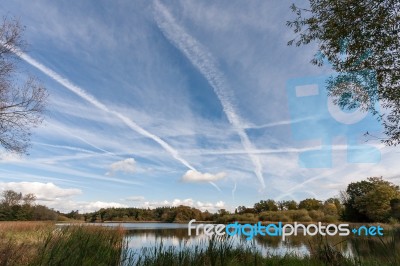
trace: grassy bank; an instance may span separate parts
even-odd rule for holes
[[[138,251],[129,250],[124,239],[125,232],[118,228],[88,225],[80,225],[56,227],[53,223],[33,222],[13,222],[11,223],[0,223],[0,266],[25,265],[147,265],[170,265],[174,266],[205,265],[217,266],[228,265],[400,265],[400,245],[399,240],[400,230],[393,230],[392,234],[384,238],[374,237],[363,238],[351,237],[345,240],[345,244],[353,247],[353,254],[351,258],[339,250],[337,245],[333,244],[321,237],[313,237],[308,246],[305,254],[288,253],[283,255],[279,255],[268,251],[263,253],[254,246],[248,245],[236,245],[231,238],[213,238],[208,241],[189,246],[182,242],[180,247],[165,246],[161,243],[151,248],[144,248]]]
[[[111,229],[99,226],[65,226],[58,228],[53,224],[49,223],[29,222],[0,223],[0,266],[11,265],[119,265],[123,243],[124,231],[117,229]]]

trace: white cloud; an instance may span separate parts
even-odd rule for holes
[[[0,186],[0,190],[4,191],[5,190],[13,190],[17,192],[20,192],[24,194],[31,193],[35,194],[38,200],[47,201],[53,201],[61,198],[65,198],[80,194],[83,192],[79,189],[69,188],[62,188],[50,182],[49,183],[31,182],[10,182],[6,183],[1,181]]]
[[[174,18],[165,6],[161,2],[156,1],[154,6],[155,10],[155,18],[160,29],[164,34],[190,61],[200,72],[207,80],[213,89],[223,108],[223,110],[228,120],[240,137],[243,148],[249,152],[248,155],[254,167],[254,172],[256,176],[261,184],[262,188],[265,188],[265,184],[263,176],[263,168],[260,159],[257,155],[250,153],[250,151],[255,149],[244,129],[245,126],[237,112],[233,101],[234,97],[232,90],[228,86],[227,80],[221,71],[218,69],[216,61],[207,48],[186,32],[184,28],[177,24]]]
[[[116,172],[130,173],[134,173],[135,171],[135,162],[134,158],[127,158],[129,159],[122,160],[114,163],[110,165],[110,171],[105,174],[107,175],[112,175]]]
[[[225,205],[226,204],[222,201],[219,201],[214,205],[218,208],[223,208]]]
[[[199,172],[197,171],[189,170],[182,176],[181,180],[185,182],[210,182],[216,181],[222,179],[226,176],[226,173],[225,172],[221,172],[216,174],[204,173]]]
[[[143,196],[130,196],[124,199],[126,201],[142,201],[146,198]]]
[[[81,213],[85,213],[97,211],[102,208],[126,208],[129,206],[127,205],[116,202],[93,201],[77,201],[69,200],[67,201],[59,199],[58,200],[49,202],[43,202],[43,205],[46,205],[47,207],[55,209],[65,213],[69,212],[73,210],[77,210]]]
[[[171,207],[169,206],[175,207],[183,205],[184,206],[192,207],[202,210],[200,211],[205,211],[207,210],[211,212],[215,212],[219,209],[223,208],[226,204],[222,201],[219,201],[214,204],[209,202],[194,201],[193,199],[189,198],[187,199],[175,199],[171,201],[165,200],[160,202],[154,201],[155,202],[146,201],[141,207],[147,208],[166,207]]]
[[[129,207],[127,205],[115,202],[110,202],[97,201],[93,202],[86,202],[76,203],[77,207],[77,209],[81,210],[81,212],[92,212],[98,210],[102,208],[109,208],[113,207],[118,208],[125,208]]]

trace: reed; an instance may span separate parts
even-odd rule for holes
[[[78,225],[57,227],[53,224],[47,223],[42,223],[29,222],[25,223],[2,223],[0,226],[0,266],[11,265],[119,265],[124,244],[124,232],[121,228],[115,229],[98,226]]]

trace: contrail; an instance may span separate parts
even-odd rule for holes
[[[72,83],[68,79],[64,78],[57,73],[50,69],[15,47],[9,48],[17,55],[26,62],[39,70],[72,92],[79,96],[99,109],[106,112],[111,114],[119,118],[123,122],[130,128],[140,134],[153,140],[161,146],[165,150],[175,159],[188,168],[197,172],[198,172],[193,166],[179,155],[178,151],[171,146],[159,137],[141,127],[131,120],[126,116],[120,113],[109,108],[94,97],[81,88]],[[210,181],[209,183],[219,191],[222,191],[215,183]]]
[[[77,135],[73,134],[65,129],[61,127],[54,124],[53,125],[53,126],[60,130],[61,130],[65,132],[71,136],[76,138],[89,145],[96,149],[101,151],[105,153],[104,154],[109,156],[122,158],[122,157],[115,154],[102,148],[97,146],[83,138]]]
[[[194,167],[189,164],[186,160],[181,157],[176,150],[163,140],[159,137],[155,135],[144,129],[131,120],[126,116],[116,111],[110,109],[105,105],[99,101],[93,96],[88,93],[81,88],[72,83],[67,79],[62,77],[57,73],[42,64],[38,62],[34,59],[21,51],[17,50],[16,54],[18,54],[20,58],[41,71],[69,90],[76,94],[99,109],[106,112],[114,115],[122,121],[130,128],[140,134],[153,140],[165,149],[171,156],[184,165],[188,168],[196,171]]]
[[[232,103],[233,96],[231,91],[229,89],[224,75],[220,72],[216,66],[217,64],[212,56],[203,45],[190,35],[179,25],[175,21],[175,20],[168,10],[160,2],[156,1],[154,6],[155,8],[155,18],[158,26],[166,37],[168,39],[181,51],[202,74],[207,80],[214,90],[215,93],[220,101],[224,111],[230,123],[235,129],[241,140],[243,146],[246,151],[255,150],[245,131]],[[262,165],[259,157],[249,152],[248,155],[256,169],[254,171],[263,188],[265,188],[264,179],[262,173]]]

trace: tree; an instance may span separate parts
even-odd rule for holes
[[[270,199],[266,200],[262,200],[259,202],[255,204],[254,203],[254,208],[257,213],[259,213],[265,211],[276,211],[278,210],[278,206],[277,206],[275,201]]]
[[[345,193],[346,197],[344,203],[345,207],[344,216],[345,219],[350,221],[367,222],[381,222],[386,221],[391,215],[393,211],[395,200],[400,198],[400,188],[392,183],[384,180],[380,177],[371,177],[365,180],[349,184]]]
[[[324,205],[333,204],[334,204],[335,207],[338,213],[341,213],[342,209],[343,211],[343,206],[340,201],[340,199],[335,197],[336,198],[328,198],[324,203]]]
[[[238,206],[236,210],[235,209],[235,213],[241,214],[248,213],[254,213],[257,211],[253,208],[248,208],[245,206]]]
[[[36,200],[36,196],[32,193],[27,193],[29,194],[25,194],[22,198],[22,199],[24,203],[24,205],[28,206],[32,206]]]
[[[298,208],[300,209],[313,210],[317,210],[321,208],[322,206],[322,205],[321,201],[313,198],[310,198],[300,201]]]
[[[22,198],[22,193],[18,193],[12,190],[6,190],[2,192],[2,197],[3,197],[1,201],[2,205],[7,206],[5,207],[10,207],[14,206],[19,205]]]
[[[17,81],[17,63],[19,59],[18,55],[25,44],[22,38],[23,28],[17,20],[12,20],[4,18],[0,28],[0,145],[7,151],[23,154],[27,152],[29,145],[31,133],[31,129],[39,125],[43,119],[43,114],[48,94],[45,88],[33,77],[28,78],[26,82]]]
[[[283,203],[284,209],[289,210],[296,210],[298,207],[298,205],[296,201],[292,200],[285,200],[287,201],[283,201]]]
[[[311,61],[315,65],[322,66],[325,60],[329,61],[338,75],[330,78],[327,82],[328,94],[334,98],[334,103],[345,109],[359,108],[365,111],[369,111],[381,121],[384,127],[384,132],[387,137],[381,140],[388,145],[396,145],[400,143],[400,58],[399,54],[400,48],[400,19],[398,15],[400,11],[400,2],[396,0],[309,0],[310,8],[299,8],[293,4],[290,9],[298,15],[295,20],[286,22],[288,26],[292,28],[297,35],[294,39],[289,41],[288,45],[306,45],[314,41],[318,43],[319,50]],[[379,101],[384,109],[384,113],[378,114],[375,104]]]

